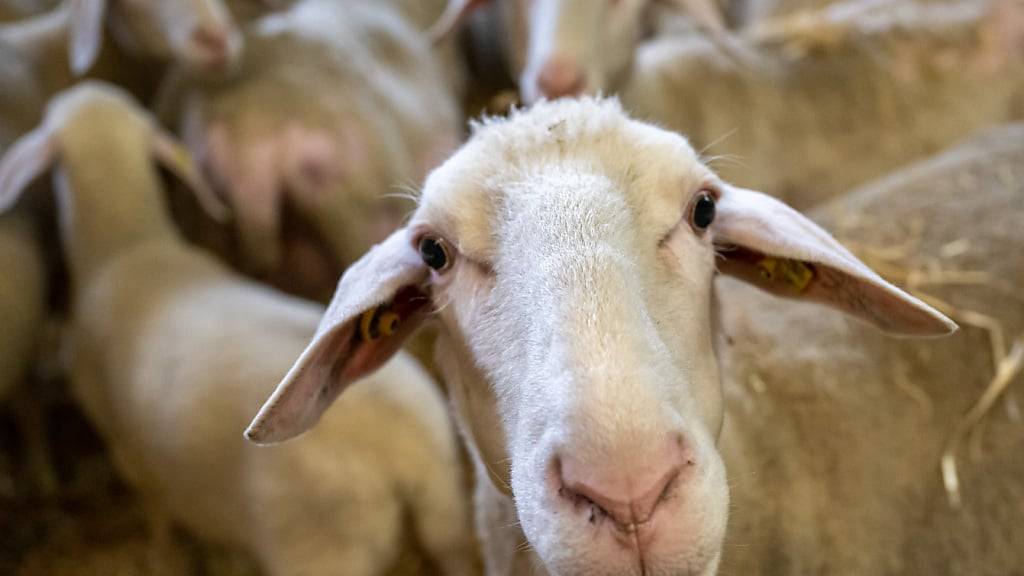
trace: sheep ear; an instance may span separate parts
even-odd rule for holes
[[[779,296],[817,301],[862,319],[888,332],[910,336],[936,336],[949,334],[956,330],[956,324],[936,310],[884,280],[820,227],[790,207],[765,194],[729,186],[723,190],[717,205],[717,216],[712,226],[713,238],[720,255],[719,268],[722,272],[741,278]]]
[[[486,4],[489,0],[449,0],[445,10],[435,23],[433,24],[428,32],[428,36],[435,45],[447,39],[464,21],[474,10]]]
[[[72,72],[77,76],[81,76],[90,69],[95,62],[101,50],[104,30],[104,24],[107,8],[107,0],[71,0],[71,20],[69,54]]]
[[[263,406],[245,433],[248,439],[261,445],[287,440],[312,428],[338,395],[353,382],[377,369],[395,353],[429,314],[431,302],[424,285],[429,273],[412,243],[407,229],[397,231],[350,267],[342,277],[332,300],[311,342]]]
[[[203,175],[189,150],[180,142],[160,128],[154,128],[153,143],[153,153],[157,160],[191,189],[196,196],[202,209],[216,221],[222,223],[227,221],[229,214],[229,210],[212,189]]]
[[[0,213],[4,212],[14,205],[31,182],[49,169],[56,159],[57,153],[55,143],[45,126],[41,126],[22,136],[22,137],[12,144],[0,162]]]

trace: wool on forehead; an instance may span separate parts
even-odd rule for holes
[[[539,102],[530,108],[516,109],[508,117],[484,117],[480,120],[471,122],[472,135],[469,142],[489,146],[499,146],[506,150],[529,149],[548,145],[557,140],[570,141],[589,141],[599,137],[612,134],[621,129],[629,120],[617,98],[587,97],[575,99],[563,99]]]

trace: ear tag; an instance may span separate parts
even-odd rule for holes
[[[360,316],[359,329],[359,335],[362,341],[367,342],[372,342],[383,336],[391,336],[399,326],[401,322],[401,318],[397,313],[388,310],[382,306],[369,309]]]
[[[400,319],[397,313],[391,312],[386,312],[380,315],[378,323],[378,327],[380,334],[387,336],[391,336],[398,327],[400,323]]]
[[[815,275],[813,270],[807,263],[797,260],[766,257],[757,262],[757,267],[762,277],[767,281],[784,284],[796,293],[802,293],[808,286]]]
[[[175,147],[173,150],[174,160],[181,168],[182,170],[191,171],[193,168],[193,158],[190,152],[184,147]]]

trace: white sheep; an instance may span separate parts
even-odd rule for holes
[[[484,15],[470,26],[474,57],[485,59],[485,65],[495,66],[494,58],[487,58],[489,52],[503,55],[507,69],[517,83],[522,101],[529,104],[543,98],[551,99],[582,94],[615,93],[624,85],[631,72],[635,53],[640,43],[655,34],[692,32],[695,26],[731,55],[744,63],[749,57],[726,30],[725,18],[716,0],[498,0],[450,0],[447,9],[431,30],[432,36],[439,41],[456,31],[475,9],[490,4]],[[483,75],[492,74],[491,70],[482,70]]]
[[[236,63],[241,51],[241,37],[222,0],[64,0],[59,6],[30,18],[0,25],[0,47],[3,59],[15,58],[28,63],[45,92],[41,99],[44,103],[48,96],[71,85],[75,78],[95,68],[94,75],[112,79],[139,82],[136,76],[153,77],[153,61],[176,61],[195,72],[224,74]],[[113,36],[120,53],[101,50],[106,31]],[[120,70],[133,60],[144,60],[150,71],[137,64],[131,71]]]
[[[234,208],[238,249],[225,255],[247,271],[293,293],[328,298],[342,269],[398,226],[412,205],[400,193],[422,181],[425,174],[455,148],[462,138],[457,97],[425,38],[391,3],[302,0],[286,11],[265,16],[246,28],[247,56],[231,81],[210,83],[188,78],[171,78],[164,89],[158,109],[169,124],[179,126],[187,143]]]
[[[741,185],[756,185],[801,209],[812,206],[915,160],[927,157],[977,130],[1021,117],[1019,95],[1024,89],[1024,71],[1020,55],[1024,49],[1024,5],[1013,0],[969,0],[928,4],[911,0],[877,2],[850,0],[816,12],[761,23],[745,32],[743,38],[767,66],[751,70],[736,66],[723,51],[700,37],[665,37],[646,44],[640,51],[630,84],[621,93],[623,105],[635,115],[688,135],[696,147],[723,159],[716,167],[729,179]]]
[[[208,255],[182,241],[169,216],[153,157],[184,179],[213,214],[223,213],[184,148],[159,129],[153,120],[119,88],[86,83],[58,96],[50,105],[44,124],[17,142],[0,165],[0,207],[13,203],[26,183],[55,165],[62,240],[69,262],[73,292],[73,392],[109,444],[116,464],[148,504],[158,543],[164,540],[167,516],[191,528],[200,536],[252,551],[271,575],[378,575],[397,557],[407,520],[416,539],[447,574],[464,574],[473,564],[465,549],[466,523],[455,437],[441,395],[417,363],[401,353],[328,417],[323,428],[288,445],[265,450],[245,442],[240,430],[315,331],[323,309],[242,279]],[[364,328],[367,340],[405,331],[384,314]]]
[[[943,336],[956,328],[949,319],[883,280],[817,225],[772,197],[727,184],[705,166],[682,136],[627,118],[616,102],[584,99],[541,103],[508,119],[479,125],[470,141],[427,179],[419,206],[408,224],[346,271],[316,335],[245,433],[259,444],[281,441],[312,428],[325,409],[355,380],[371,372],[417,323],[432,316],[439,320],[438,359],[477,469],[477,523],[489,575],[552,573],[562,575],[714,574],[721,560],[729,505],[726,470],[716,445],[723,422],[723,394],[714,342],[717,328],[713,282],[717,269],[783,296],[826,304],[890,332],[916,336]],[[397,315],[404,329],[393,337],[367,342],[359,336],[361,323],[385,312]]]

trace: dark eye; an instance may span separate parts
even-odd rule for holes
[[[694,227],[701,230],[706,229],[714,220],[716,212],[715,200],[708,192],[701,192],[694,205],[691,217],[691,220]]]
[[[419,252],[422,259],[425,264],[436,271],[443,271],[449,267],[451,260],[447,245],[443,239],[433,236],[428,235],[420,239],[418,247]]]

